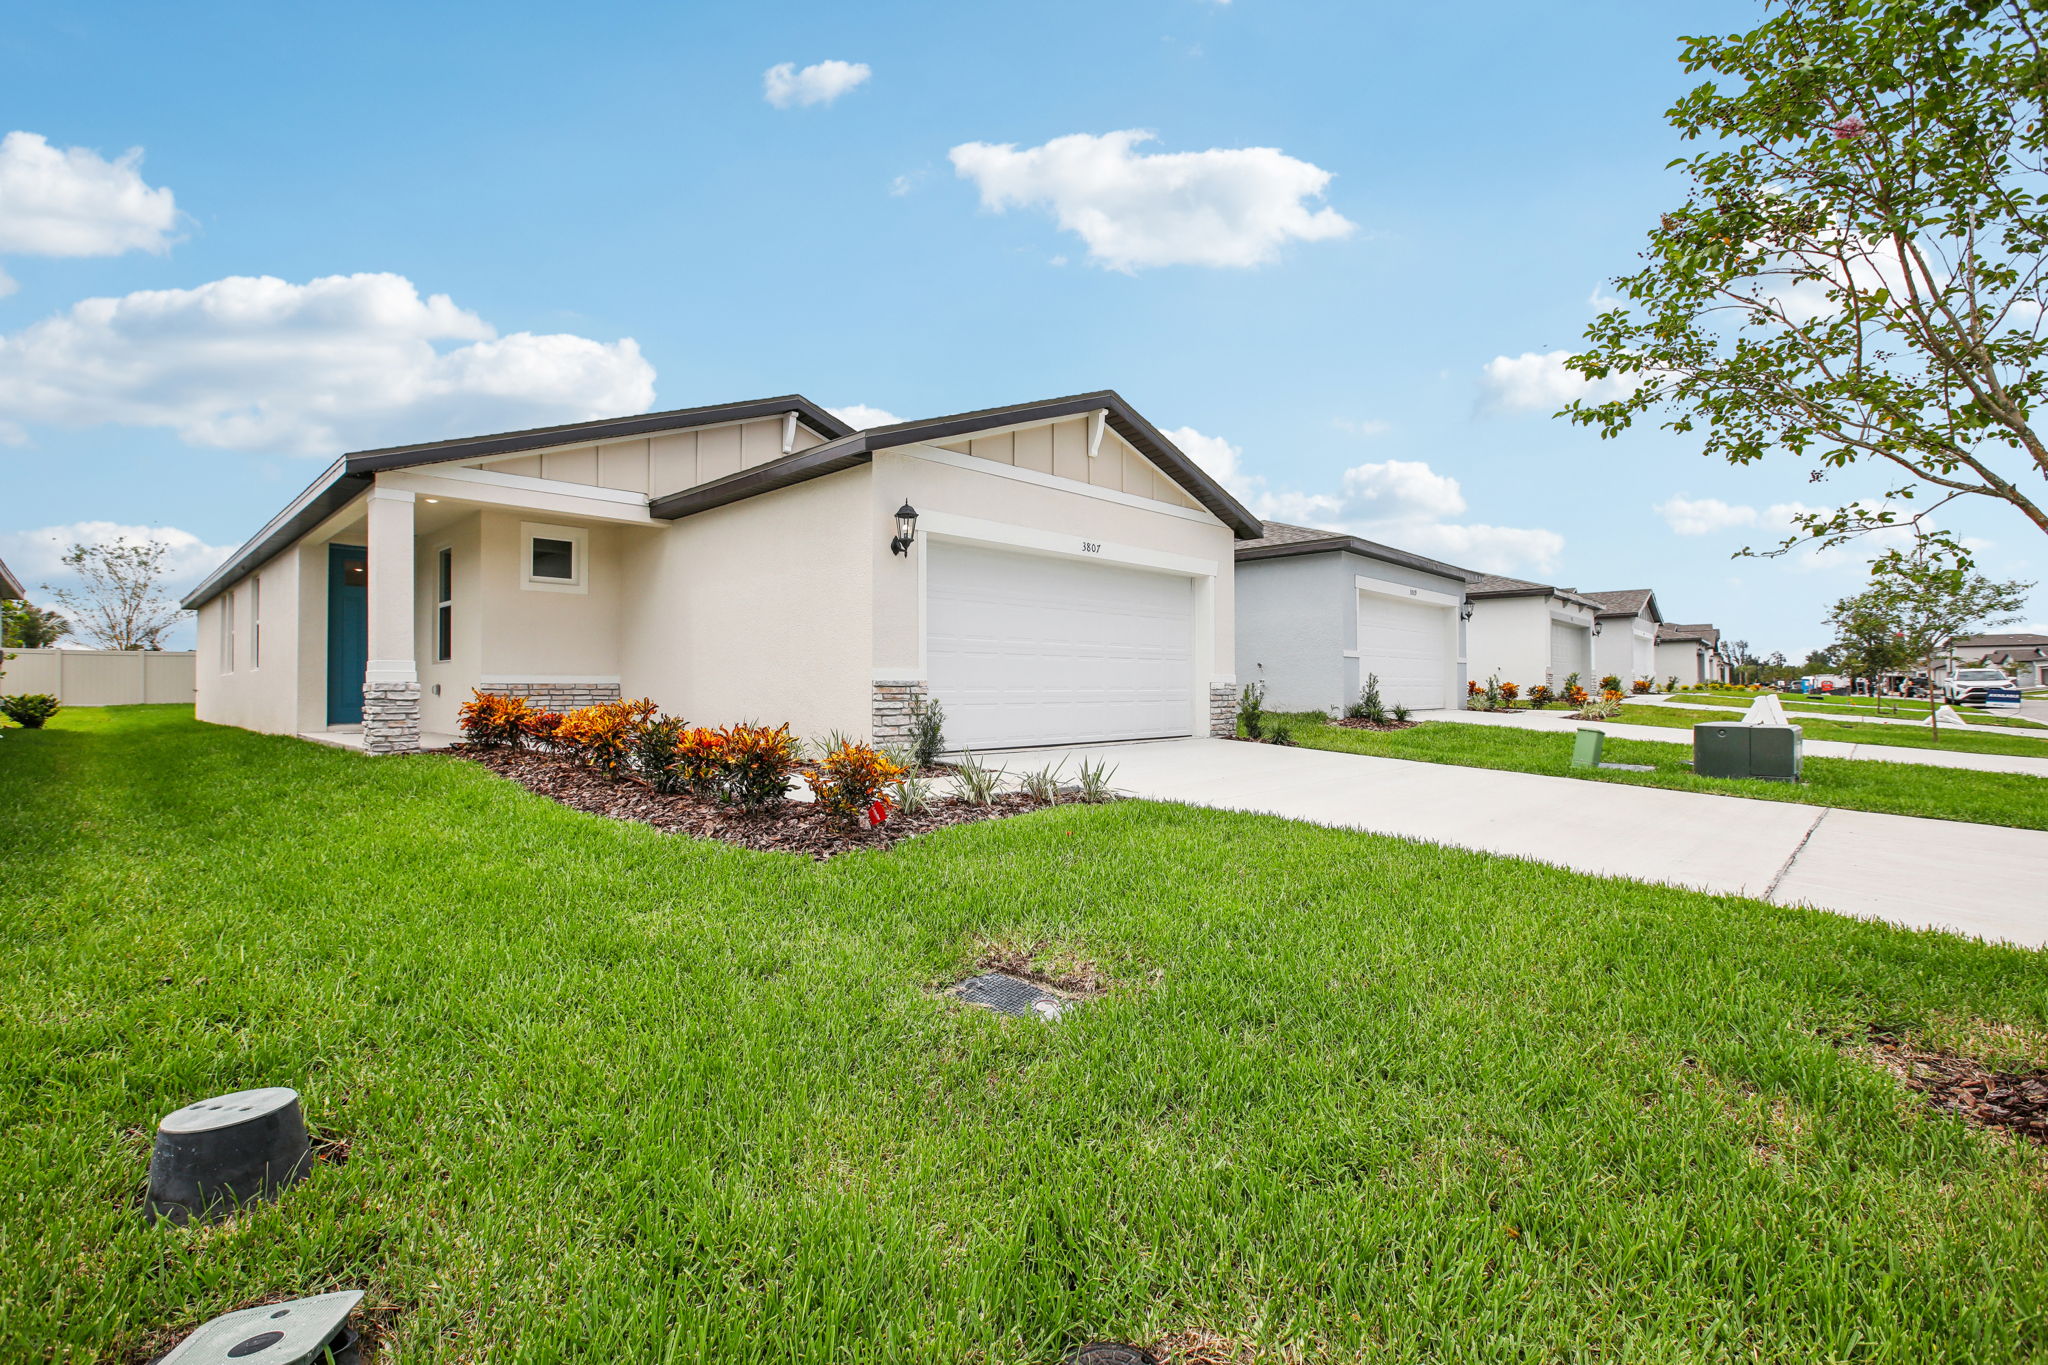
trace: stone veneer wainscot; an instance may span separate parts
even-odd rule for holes
[[[873,688],[871,723],[872,742],[875,746],[908,745],[912,738],[916,711],[928,697],[927,684],[921,680],[875,681]]]

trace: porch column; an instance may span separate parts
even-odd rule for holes
[[[415,584],[414,493],[374,486],[368,494],[367,521],[367,664],[364,686],[364,749],[372,755],[419,751],[420,691],[415,659]]]

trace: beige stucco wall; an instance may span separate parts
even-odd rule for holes
[[[1546,680],[1549,668],[1550,630],[1549,597],[1541,596],[1472,599],[1473,614],[1467,625],[1468,677],[1483,685],[1493,676],[1526,687]]]
[[[197,611],[195,715],[203,721],[274,733],[294,733],[300,728],[301,612],[303,548],[295,545],[266,562],[259,570]],[[234,656],[232,667],[225,667],[223,641],[229,610],[234,612]],[[261,662],[252,659],[257,592],[254,585],[260,579],[261,626]]]
[[[1675,675],[1684,686],[1710,680],[1711,670],[1702,668],[1703,646],[1694,641],[1673,641],[1656,643],[1656,676],[1660,682]]]
[[[596,445],[575,446],[463,463],[467,467],[567,483],[597,486],[660,496],[783,456],[784,419],[778,416]],[[823,438],[799,422],[793,452],[820,443]]]
[[[1082,489],[1104,485],[1064,479],[1053,485],[1007,476],[1000,465],[983,468],[935,461],[903,449],[875,455],[867,513],[867,561],[874,585],[872,669],[877,679],[923,678],[924,547],[936,536],[991,543],[1012,549],[1181,574],[1196,578],[1197,626],[1194,696],[1205,709],[1209,683],[1235,678],[1234,538],[1231,531],[1206,512],[1181,516],[1172,505],[1138,494],[1125,501],[1090,495]],[[918,546],[910,557],[893,556],[888,546],[895,511],[906,498],[921,514]],[[1208,571],[1196,574],[1181,560],[1201,565]],[[1083,544],[1101,546],[1099,553],[1084,551]],[[1206,732],[1205,719],[1194,732]]]
[[[1632,617],[1606,617],[1601,619],[1601,634],[1593,640],[1594,668],[1599,675],[1613,674],[1621,679],[1625,687],[1635,679],[1651,677],[1656,674],[1654,626],[1640,613]]]
[[[861,466],[666,524],[658,530],[621,536],[621,572],[633,586],[622,602],[619,667],[627,696],[645,695],[694,724],[787,723],[803,738],[821,738],[832,729],[865,736],[870,720],[869,622],[872,546],[890,523],[873,521],[869,467]]]

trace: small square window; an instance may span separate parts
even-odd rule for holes
[[[573,582],[575,578],[574,567],[574,545],[571,541],[535,536],[531,543],[532,558],[531,575],[536,579],[563,582]]]

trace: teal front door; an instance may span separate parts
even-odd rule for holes
[[[363,718],[363,692],[367,663],[367,564],[365,547],[333,544],[329,551],[328,594],[327,724],[359,724]]]

